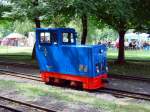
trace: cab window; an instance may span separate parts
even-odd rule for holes
[[[51,37],[49,32],[41,32],[40,35],[40,43],[51,43]]]
[[[56,45],[57,43],[58,45],[57,34],[56,32],[41,32],[40,35],[40,43],[43,44],[52,44],[52,43]]]
[[[63,43],[68,44],[74,43],[73,33],[62,33],[63,41]]]

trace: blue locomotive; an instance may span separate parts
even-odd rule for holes
[[[97,89],[105,86],[105,81],[103,80],[107,79],[107,72],[106,67],[107,69],[106,58],[106,49],[105,45],[77,45],[76,42],[77,34],[73,28],[37,28],[36,31],[36,55],[40,68],[41,76],[43,81],[47,83],[51,82],[55,82],[68,81],[73,85],[78,83],[82,84],[83,89],[88,89],[92,90],[93,89]]]

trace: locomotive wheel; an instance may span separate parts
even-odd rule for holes
[[[71,87],[76,88],[82,88],[82,83],[77,81],[71,81],[70,84]]]
[[[70,84],[70,86],[76,87],[77,86],[77,82],[75,81],[71,81]]]
[[[63,79],[61,79],[55,78],[54,80],[54,84],[59,86],[63,86],[65,82]]]
[[[56,78],[54,79],[54,83],[59,84],[60,83],[60,79]]]
[[[77,89],[81,89],[83,84],[82,83],[77,81],[73,81],[61,79],[56,78],[52,77],[49,77],[49,81],[48,79],[47,82],[44,83],[48,85],[51,84],[49,85],[62,86],[71,87]]]
[[[53,77],[49,77],[49,84],[52,84],[53,86],[54,82],[54,78]]]
[[[61,83],[62,86],[66,86],[70,83],[69,82],[68,80],[61,79],[60,83]]]

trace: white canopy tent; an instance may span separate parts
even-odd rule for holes
[[[6,46],[25,46],[27,37],[21,34],[17,33],[12,33],[2,39],[1,44],[1,45]]]

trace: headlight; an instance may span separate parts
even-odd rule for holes
[[[99,73],[100,72],[99,67],[100,66],[96,65],[96,72]]]
[[[110,71],[109,70],[107,65],[106,68],[106,72]]]

